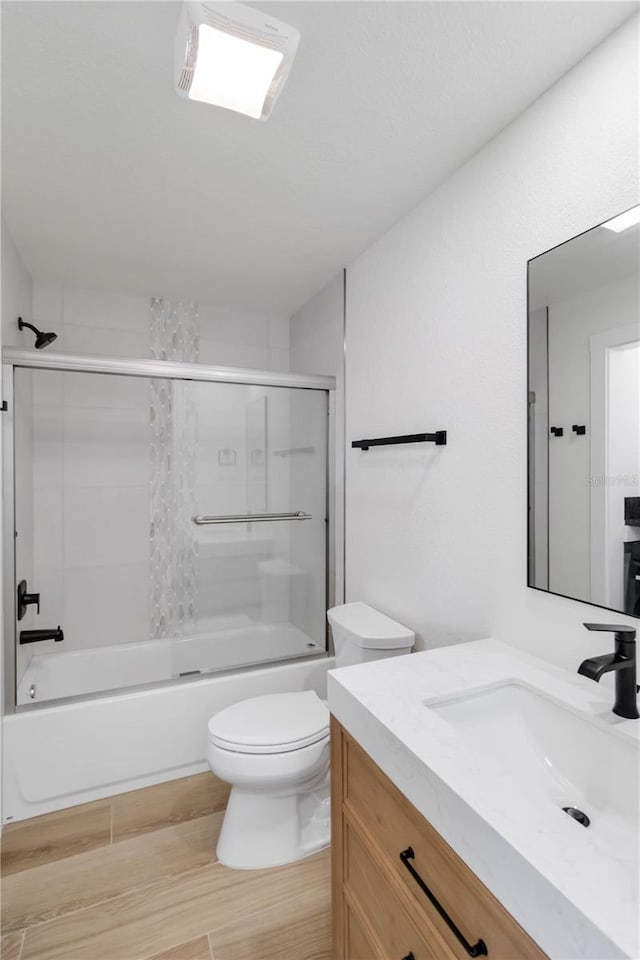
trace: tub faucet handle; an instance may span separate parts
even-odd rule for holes
[[[26,613],[29,605],[36,605],[37,613],[40,613],[40,593],[29,593],[26,579],[22,581],[18,584],[17,593],[17,619],[22,620]]]

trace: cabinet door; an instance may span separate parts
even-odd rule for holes
[[[412,918],[420,929],[435,930],[449,950],[459,960],[469,960],[466,948],[445,922],[399,854],[411,848],[411,866],[470,944],[483,940],[492,958],[517,958],[521,960],[546,960],[543,952],[429,823],[407,800],[355,741],[343,734],[346,759],[343,772],[343,814],[369,836],[369,843],[413,903]]]
[[[378,947],[374,945],[372,932],[361,913],[346,900],[344,906],[345,928],[345,937],[344,960],[382,960],[382,955]]]
[[[344,888],[347,902],[357,905],[361,916],[366,917],[368,928],[372,931],[368,938],[380,944],[383,957],[387,960],[455,960],[454,956],[434,927],[423,920],[419,928],[415,923],[411,901],[399,892],[397,883],[378,860],[364,838],[352,824],[345,820],[344,842],[346,871]],[[352,960],[351,955],[346,951],[344,960]]]

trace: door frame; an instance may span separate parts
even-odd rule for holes
[[[631,324],[589,336],[590,362],[590,544],[590,602],[610,608],[608,579],[609,553],[607,511],[607,485],[606,480],[608,456],[609,378],[609,351],[613,348],[624,347],[640,340],[640,331],[637,324]],[[604,483],[594,483],[594,478],[603,477]]]

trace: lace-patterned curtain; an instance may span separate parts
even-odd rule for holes
[[[197,616],[197,545],[192,517],[196,513],[195,458],[197,439],[197,408],[192,384],[188,381],[152,379],[150,398],[150,638],[182,636],[192,630]],[[199,360],[199,321],[197,304],[152,298],[150,316],[152,359],[193,363]]]

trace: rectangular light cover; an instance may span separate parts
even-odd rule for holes
[[[183,3],[176,40],[175,87],[179,96],[232,110],[256,119],[265,120],[271,112],[288,76],[300,39],[297,29],[253,8],[228,0],[187,0]]]
[[[189,92],[189,99],[202,101],[236,111],[256,119],[260,118],[267,95],[275,74],[283,59],[282,53],[226,33],[206,24],[198,26],[198,46],[193,78]]]
[[[640,223],[640,204],[602,224],[603,227],[617,233],[621,232],[636,224]]]

